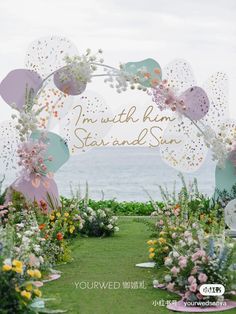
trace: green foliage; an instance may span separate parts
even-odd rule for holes
[[[150,215],[153,211],[153,206],[151,202],[150,201],[145,203],[141,202],[119,202],[115,200],[101,200],[97,201],[90,199],[88,201],[88,206],[96,210],[96,209],[109,208],[114,212],[114,214],[122,216],[146,216]],[[156,203],[159,204],[161,203]]]
[[[220,190],[216,190],[216,196],[217,194],[216,201],[216,202],[221,204],[224,208],[226,206],[228,202],[236,198],[236,184],[234,184],[230,192],[230,193],[225,190],[221,191]]]

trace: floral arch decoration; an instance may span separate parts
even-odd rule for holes
[[[210,148],[214,160],[218,162],[216,168],[216,188],[230,190],[232,186],[236,182],[234,168],[236,164],[236,123],[229,118],[227,98],[227,77],[224,73],[218,72],[212,75],[202,87],[197,85],[190,65],[184,60],[176,60],[162,68],[156,60],[150,58],[137,62],[130,62],[122,64],[116,68],[104,63],[101,48],[94,55],[89,48],[84,54],[80,54],[74,44],[69,40],[63,37],[45,37],[34,41],[29,47],[26,54],[25,68],[12,70],[2,81],[0,85],[0,94],[4,101],[15,110],[11,120],[0,123],[1,146],[0,155],[1,168],[7,170],[18,165],[21,169],[19,176],[12,184],[9,191],[13,189],[22,193],[27,198],[33,201],[46,200],[48,193],[59,203],[59,198],[57,186],[52,175],[69,159],[70,155],[78,153],[75,148],[73,131],[70,127],[70,122],[77,118],[71,114],[73,102],[76,97],[86,109],[100,112],[110,111],[99,96],[92,96],[86,93],[87,85],[96,78],[101,78],[119,93],[123,93],[128,89],[138,89],[148,94],[161,111],[170,110],[177,118],[170,122],[164,131],[163,136],[167,143],[170,137],[182,138],[181,144],[172,145],[164,144],[160,147],[161,158],[171,166],[181,171],[194,171],[200,167]],[[104,127],[98,135],[102,138],[108,130]],[[59,135],[51,130],[57,125],[59,125]]]

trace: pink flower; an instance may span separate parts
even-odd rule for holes
[[[174,276],[178,276],[177,275],[180,271],[180,269],[174,266],[174,267],[171,268],[171,272]]]
[[[203,296],[200,292],[196,294],[197,298],[200,300],[204,299],[203,298]]]
[[[195,282],[196,283],[192,283],[189,288],[190,291],[192,292],[196,292],[197,288],[197,283]]]
[[[29,265],[32,267],[39,267],[40,265],[39,259],[33,254],[31,253],[29,256]]]
[[[159,225],[163,225],[164,224],[163,220],[160,220],[159,223]]]
[[[198,253],[200,257],[205,257],[206,256],[206,252],[204,250],[200,250],[196,253]]]
[[[194,283],[196,283],[196,278],[193,276],[189,276],[188,278],[188,282],[190,285]]]
[[[194,266],[191,272],[191,275],[193,275],[197,273],[198,271],[198,267],[196,266]]]
[[[198,277],[198,281],[199,279],[200,283],[204,283],[207,282],[208,277],[207,276],[206,274],[202,273],[200,273]]]
[[[191,233],[189,231],[185,231],[184,234],[185,237],[187,237],[191,236]]]
[[[175,283],[169,283],[166,287],[167,290],[169,291],[173,291],[174,289],[174,287]]]
[[[44,164],[42,164],[41,167],[43,171],[46,171],[47,170],[47,166]]]
[[[179,263],[178,263],[181,269],[185,268],[187,265],[187,258],[186,257],[182,257],[182,255],[179,259]]]
[[[203,250],[200,249],[192,255],[192,260],[193,262],[202,257],[205,257],[206,256],[206,252]]]

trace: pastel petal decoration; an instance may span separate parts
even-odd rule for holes
[[[203,137],[198,137],[199,130],[195,126],[192,121],[187,118],[183,116],[181,119],[175,119],[167,124],[167,126],[163,132],[162,137],[164,142],[160,146],[160,154],[163,160],[170,166],[182,172],[193,172],[199,169],[203,163],[207,155],[208,149],[204,141]]]
[[[219,167],[220,166],[216,166],[215,177],[215,189],[216,187],[215,197],[219,196],[218,195],[218,191],[222,191],[221,192],[225,190],[227,193],[231,194],[233,185],[236,184],[236,170],[233,164],[230,160],[226,160],[224,169]]]
[[[189,88],[178,97],[178,100],[183,102],[186,108],[186,110],[179,109],[177,110],[184,114],[193,120],[199,120],[203,118],[208,112],[210,106],[208,97],[205,91],[201,88],[197,86],[194,86]]]
[[[38,128],[40,129],[49,130],[53,129],[68,112],[71,108],[74,100],[74,97],[64,93],[58,89],[51,80],[40,92],[40,94],[37,98],[33,107],[33,109],[36,113],[38,110],[39,114],[36,117],[38,121]]]
[[[225,208],[225,221],[227,226],[232,230],[236,230],[236,199],[230,201]]]
[[[69,158],[69,150],[67,145],[63,139],[58,135],[52,132],[44,132],[37,130],[31,134],[31,138],[34,140],[43,138],[43,140],[47,145],[47,147],[45,155],[45,159],[46,159],[51,156],[52,157],[52,161],[45,161],[45,165],[47,166],[47,172],[51,172],[55,173]]]
[[[34,71],[26,69],[16,69],[10,72],[9,72],[7,76],[3,79],[0,85],[0,93],[5,102],[12,107],[20,111],[22,110],[26,100],[28,98],[32,99],[38,92],[42,85],[42,80],[38,73]]]
[[[210,125],[212,129],[218,132],[220,126],[228,120],[229,114],[229,100],[228,93],[229,85],[228,76],[224,73],[218,72],[209,77],[209,79],[203,84],[203,88],[206,92],[208,96],[211,105],[210,106],[208,114],[201,121],[206,125]]]
[[[40,202],[42,200],[46,202],[47,203],[49,202],[48,195],[50,195],[50,197],[56,205],[60,206],[60,203],[58,189],[54,179],[43,176],[40,179],[40,183],[36,188],[32,183],[33,179],[34,181],[34,177],[32,174],[29,179],[27,179],[23,176],[14,181],[10,188],[17,191],[21,193],[25,196],[25,198],[33,202],[34,201]]]
[[[60,69],[54,73],[54,82],[58,89],[64,93],[70,95],[78,95],[82,93],[86,88],[86,83],[82,82],[78,76],[76,72],[76,66],[75,64],[74,68],[71,66],[67,66]]]
[[[194,75],[194,73],[191,66],[186,60],[182,59],[176,59],[171,62],[164,67],[162,73],[162,79],[168,81],[168,87],[169,87],[175,91],[175,92],[178,96],[189,88],[196,85],[196,81]]]
[[[7,176],[11,176],[12,177],[16,176],[17,172],[19,171],[17,151],[19,143],[20,143],[20,138],[19,133],[16,127],[17,125],[17,121],[15,120],[7,120],[0,123],[0,176],[4,174]]]
[[[139,79],[139,82],[142,86],[147,87],[155,87],[162,79],[162,71],[160,66],[158,62],[151,58],[150,58],[137,62],[129,62],[123,65],[123,70],[132,75],[137,75]]]
[[[73,57],[79,55],[77,48],[70,40],[65,37],[57,36],[45,36],[47,37],[42,37],[34,41],[30,44],[26,53],[26,58],[25,62],[26,68],[33,70],[40,74],[43,79],[44,79],[51,75],[55,71],[66,65],[65,57]]]

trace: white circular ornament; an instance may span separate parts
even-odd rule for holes
[[[229,202],[225,208],[225,222],[228,227],[232,230],[235,230],[236,232],[236,199],[233,199],[233,200]]]

